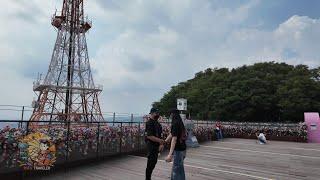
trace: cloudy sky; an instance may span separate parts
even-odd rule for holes
[[[211,67],[235,67],[256,62],[271,61],[278,61],[294,64],[302,63],[312,67],[320,66],[320,1],[316,0],[303,1],[299,0],[231,0],[227,1],[213,0],[87,0],[85,6],[85,11],[92,20],[94,26],[87,35],[89,54],[96,84],[101,84],[105,87],[100,100],[103,111],[112,112],[144,113],[148,111],[152,102],[159,100],[165,92],[178,83],[194,77],[195,72]],[[48,68],[57,33],[55,29],[50,25],[50,19],[56,8],[61,9],[61,0],[1,0],[0,15],[1,28],[0,33],[0,104],[7,104],[30,105],[35,95],[32,91],[32,82],[36,79],[38,72],[45,74]]]

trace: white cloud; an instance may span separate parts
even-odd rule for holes
[[[32,91],[32,83],[33,79],[25,76],[23,70],[29,63],[40,56],[38,55],[45,52],[38,51],[45,46],[53,35],[47,35],[54,32],[50,28],[50,18],[52,13],[47,11],[48,7],[53,11],[53,4],[40,0],[13,0],[11,1],[7,1],[0,6],[0,21],[2,25],[0,31],[0,80],[1,86],[0,95],[0,104],[26,105],[30,107],[34,94]],[[20,114],[13,112],[8,112],[0,111],[1,118],[12,117],[19,118]],[[41,62],[35,62],[38,63],[49,63],[50,56],[45,59],[41,59]],[[35,79],[38,71],[46,71],[42,69],[33,69]],[[48,54],[51,54],[50,49],[48,49]]]
[[[108,85],[106,88],[112,88],[124,82],[121,80],[130,79],[139,81],[145,77],[150,77],[144,80],[144,83],[152,84],[153,81],[158,80],[162,81],[166,79],[160,79],[156,76],[161,75],[164,69],[160,68],[165,66],[172,57],[177,40],[179,38],[177,33],[164,27],[159,27],[158,31],[153,33],[143,35],[134,31],[128,31],[120,34],[118,38],[106,44],[99,49],[97,56],[92,59],[93,67],[97,70],[98,78],[106,78]],[[149,64],[156,64],[156,66],[141,72],[137,72],[131,69],[129,64],[134,64],[141,60],[145,61],[145,64],[141,64],[141,66]],[[162,63],[163,65],[159,67]]]
[[[117,16],[113,16],[108,13],[104,15],[112,20],[113,25],[126,24],[125,29],[120,30],[119,34],[116,34],[113,40],[105,43],[100,49],[98,55],[94,57],[93,67],[97,69],[99,75],[98,80],[102,82],[107,89],[118,89],[119,94],[129,88],[127,82],[133,82],[142,87],[140,94],[148,92],[147,87],[159,87],[153,98],[140,99],[140,103],[147,105],[161,97],[170,86],[192,77],[194,73],[208,67],[223,66],[232,67],[264,61],[283,61],[293,64],[303,63],[312,66],[319,65],[319,46],[311,40],[318,37],[315,32],[319,32],[319,20],[298,16],[293,16],[281,24],[274,30],[264,30],[244,27],[243,24],[250,15],[251,9],[257,5],[260,1],[252,1],[234,9],[212,7],[209,1],[185,1],[177,6],[171,1],[168,3],[151,5],[147,3],[137,5],[146,8],[142,11],[133,10],[131,5],[118,5],[114,13],[126,15],[128,8],[134,15],[127,19]],[[155,68],[148,71],[135,72],[129,69],[126,63],[134,63],[138,56],[155,64]],[[153,25],[153,22],[157,22],[157,28],[149,31],[141,31],[136,25]],[[154,17],[154,9],[162,7],[156,10],[158,17]],[[132,99],[128,99],[124,104],[128,104]],[[299,39],[293,34],[300,34]],[[105,94],[106,98],[114,96]],[[128,94],[136,94],[134,90]],[[291,56],[286,57],[289,52]]]
[[[248,1],[236,7],[220,6],[221,1],[197,0],[156,1],[142,0],[119,1],[109,0],[86,1],[86,12],[93,21],[93,28],[88,35],[90,61],[95,74],[94,78],[97,84],[103,84],[105,89],[100,100],[103,111],[138,112],[147,112],[150,104],[160,98],[174,84],[192,78],[195,73],[208,67],[234,67],[261,61],[279,60],[292,64],[304,63],[313,67],[320,65],[320,35],[320,20],[304,16],[294,15],[281,23],[274,29],[265,30],[253,25],[246,27],[246,21],[254,15],[252,10],[258,6],[261,1],[256,0]],[[8,86],[0,90],[0,94],[15,94],[14,99],[7,96],[0,96],[0,104],[13,102],[17,104],[30,104],[32,97],[32,79],[25,76],[21,70],[31,64],[43,64],[48,65],[56,34],[50,24],[50,19],[56,7],[59,11],[61,5],[61,1],[25,0],[13,0],[5,3],[0,9],[0,22],[7,25],[0,29],[0,82]],[[33,68],[35,78],[38,71],[45,73],[46,69],[39,69]],[[260,19],[259,24],[264,23]],[[9,81],[8,77],[12,77]]]
[[[216,49],[219,53],[215,56],[215,59],[224,59],[228,63],[233,62],[234,67],[244,63],[251,63],[259,61],[283,61],[292,64],[306,64],[312,67],[319,66],[320,64],[320,55],[317,53],[320,49],[320,45],[317,43],[320,39],[317,34],[320,30],[320,19],[312,19],[308,17],[295,15],[279,25],[276,29],[270,31],[266,31],[254,29],[246,29],[234,30],[223,45],[221,49],[220,48]],[[224,64],[227,65],[232,65],[232,64]]]

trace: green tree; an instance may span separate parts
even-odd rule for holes
[[[225,121],[253,121],[268,122],[272,121],[279,122],[294,122],[303,121],[303,113],[309,111],[320,112],[320,67],[314,69],[310,69],[304,65],[291,66],[285,63],[265,62],[267,63],[259,63],[249,66],[244,66],[230,70],[226,68],[209,68],[203,71],[196,73],[194,78],[172,87],[171,90],[164,95],[159,102],[156,102],[152,105],[159,108],[162,113],[167,114],[168,109],[176,107],[176,99],[181,97],[188,99],[188,112],[193,118],[202,119],[217,119]]]

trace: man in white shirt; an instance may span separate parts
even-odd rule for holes
[[[260,131],[260,134],[258,135],[257,136],[259,144],[266,144],[267,142],[265,135],[264,136],[263,131]]]

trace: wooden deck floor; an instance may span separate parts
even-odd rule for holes
[[[241,179],[245,180],[250,179],[297,179],[320,180],[320,144],[312,144],[272,141],[267,145],[258,145],[254,140],[238,139],[226,139],[221,142],[211,142],[203,144],[199,148],[193,149],[188,149],[185,164],[186,175],[188,180],[208,180],[231,179],[229,180]],[[146,164],[146,157],[126,156],[100,164],[80,167],[67,173],[58,173],[41,179],[75,179],[73,180],[90,179],[123,180],[143,180]],[[153,180],[159,180],[170,179],[171,164],[164,162],[164,156],[162,156],[158,162],[153,174]]]

